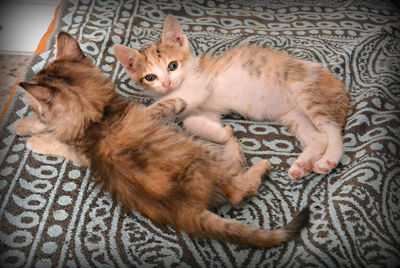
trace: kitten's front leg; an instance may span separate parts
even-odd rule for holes
[[[65,158],[75,163],[79,164],[83,166],[89,166],[89,162],[87,158],[83,155],[77,152],[70,146],[57,140],[52,133],[43,133],[41,134],[35,135],[31,137],[27,140],[27,148],[38,154],[46,154],[60,156]]]
[[[29,136],[43,132],[46,130],[46,125],[41,122],[38,118],[34,117],[27,117],[18,121],[14,124],[13,129],[16,134],[20,136]]]
[[[229,130],[223,127],[219,120],[219,115],[210,113],[208,114],[193,115],[186,118],[183,123],[186,130],[187,130],[193,134],[206,139],[213,142],[223,144],[227,142],[230,136]]]
[[[186,103],[183,99],[179,98],[168,98],[170,99],[165,99],[150,106],[144,109],[144,110],[154,118],[159,119],[163,118],[176,116],[182,113],[186,108]]]

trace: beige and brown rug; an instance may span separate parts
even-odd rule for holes
[[[23,80],[27,81],[47,63],[53,59],[55,34],[61,30],[69,32],[77,38],[86,54],[115,82],[118,94],[148,104],[151,100],[133,84],[115,57],[112,44],[119,43],[139,49],[160,38],[163,19],[169,12],[177,17],[189,39],[193,50],[197,55],[207,52],[218,54],[234,46],[251,43],[279,50],[299,58],[322,63],[346,83],[353,107],[344,131],[345,152],[338,167],[329,175],[311,175],[302,180],[294,181],[287,176],[287,169],[300,152],[299,145],[283,126],[272,122],[254,122],[233,115],[224,119],[224,123],[233,125],[236,136],[241,140],[249,164],[266,157],[273,165],[273,169],[260,188],[257,195],[241,206],[226,205],[217,212],[222,216],[267,229],[280,227],[291,220],[293,215],[302,207],[309,206],[312,213],[310,223],[298,239],[278,248],[266,249],[249,248],[203,239],[191,238],[185,234],[165,226],[159,226],[134,211],[127,214],[97,185],[89,170],[59,158],[34,154],[25,147],[26,138],[17,137],[12,131],[11,125],[32,112],[22,98],[21,90],[17,92],[1,125],[0,142],[0,267],[92,267],[347,267],[394,267],[400,264],[400,25],[400,9],[390,0],[269,1],[209,1],[205,0],[183,1],[122,0],[118,1],[64,0],[59,10],[54,30],[49,38],[46,50],[34,57],[27,67]]]

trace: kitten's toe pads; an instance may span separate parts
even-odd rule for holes
[[[313,169],[312,162],[310,161],[296,161],[289,169],[288,173],[291,178],[294,179],[299,179],[306,176],[311,173],[312,169]]]
[[[337,162],[328,160],[321,159],[315,163],[314,168],[314,172],[318,174],[327,174],[331,172],[331,170],[337,166]]]

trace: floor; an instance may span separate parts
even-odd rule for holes
[[[0,114],[7,102],[10,96],[11,91],[13,86],[17,80],[19,76],[23,73],[25,67],[31,56],[19,55],[0,54],[0,82],[1,80],[0,87]]]
[[[0,113],[1,113],[10,96],[13,86],[19,77],[23,72],[31,56],[35,50],[41,38],[46,31],[54,15],[54,13],[59,1],[55,0],[0,0]]]

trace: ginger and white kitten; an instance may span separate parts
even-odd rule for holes
[[[270,231],[256,228],[238,221],[222,218],[208,209],[218,206],[228,200],[233,203],[239,203],[247,196],[256,192],[261,182],[261,177],[271,167],[267,160],[261,161],[246,170],[241,149],[233,135],[233,130],[229,127],[225,127],[230,136],[222,148],[218,148],[196,141],[190,137],[163,124],[160,118],[178,114],[186,108],[185,102],[178,98],[170,99],[144,110],[139,105],[124,99],[114,91],[114,86],[91,61],[82,52],[79,45],[71,35],[62,32],[57,35],[57,52],[54,62],[48,64],[28,83],[24,82],[19,84],[28,94],[30,104],[37,116],[21,119],[14,128],[18,135],[34,135],[27,140],[33,149],[42,150],[42,146],[46,147],[49,153],[70,157],[73,152],[85,163],[90,165],[93,176],[112,197],[121,203],[127,211],[134,209],[157,223],[166,224],[190,234],[257,247],[270,247],[280,245],[295,237],[309,221],[309,211],[307,207],[288,224],[282,228]],[[57,146],[45,146],[47,142]]]
[[[116,55],[134,82],[154,96],[162,99],[180,97],[188,104],[183,123],[185,128],[194,134],[219,143],[225,142],[229,135],[221,124],[220,119],[222,114],[237,113],[252,120],[272,120],[280,122],[288,126],[302,144],[303,152],[289,169],[289,176],[294,179],[302,178],[313,171],[319,174],[327,174],[337,165],[343,153],[342,129],[346,121],[349,103],[344,84],[319,64],[300,60],[285,54],[262,47],[251,45],[236,47],[219,56],[204,55],[198,58],[192,54],[188,41],[177,20],[171,15],[166,15],[161,40],[140,51],[118,44],[113,45]]]

